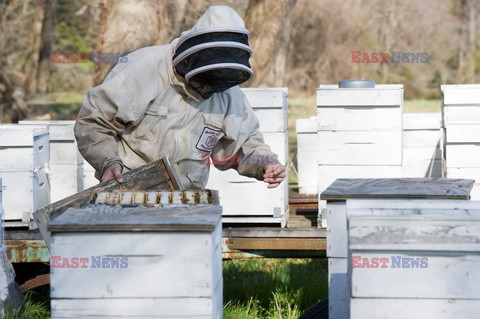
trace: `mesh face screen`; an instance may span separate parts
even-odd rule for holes
[[[227,68],[221,69],[215,69],[200,73],[192,77],[189,82],[190,86],[201,95],[204,99],[208,99],[215,93],[219,93],[224,91],[232,87],[240,84],[246,81],[251,77],[250,73],[244,70],[235,69]]]
[[[215,47],[201,50],[194,53],[184,59],[176,65],[176,69],[179,75],[185,77],[189,72],[201,67],[214,64],[223,63],[238,63],[250,68],[249,60],[250,54],[248,51],[239,48],[225,47]]]
[[[207,33],[196,36],[188,39],[180,45],[177,49],[173,58],[174,59],[179,55],[190,48],[199,44],[212,42],[229,41],[237,42],[243,44],[248,45],[248,35],[240,33],[232,32],[213,32],[211,33]]]

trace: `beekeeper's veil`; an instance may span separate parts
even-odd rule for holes
[[[249,33],[239,15],[232,9],[226,6],[212,6],[203,14],[191,30],[182,33],[175,47],[175,52],[173,58],[173,65],[177,73],[185,79],[187,83],[205,99],[210,98],[213,93],[221,92],[229,88],[249,80],[253,74],[249,62],[252,51],[248,44]]]

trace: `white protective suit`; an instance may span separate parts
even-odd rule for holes
[[[240,28],[246,30],[243,21],[231,8],[223,6],[213,6],[202,16],[190,31],[182,33],[181,37],[170,44],[143,48],[129,54],[127,63],[118,63],[108,75],[102,84],[89,90],[85,96],[75,126],[75,134],[81,154],[96,170],[96,177],[100,178],[107,167],[117,162],[123,165],[124,171],[133,169],[157,159],[168,156],[179,174],[185,187],[191,189],[204,188],[208,179],[209,165],[202,164],[202,154],[209,153],[224,159],[235,156],[240,156],[238,165],[216,165],[219,169],[224,170],[233,167],[241,174],[263,180],[264,165],[247,165],[241,163],[242,155],[254,155],[275,156],[264,142],[262,134],[258,131],[259,123],[252,109],[238,86],[232,87],[205,100],[184,81],[174,70],[172,63],[176,43],[193,32],[209,29],[221,31]]]

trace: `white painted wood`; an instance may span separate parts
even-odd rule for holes
[[[296,123],[297,137],[297,162],[298,184],[300,194],[318,194],[318,184],[317,151],[318,147],[317,136],[317,121],[316,117],[311,117],[308,119],[297,119]]]
[[[44,126],[48,127],[50,136],[50,141],[75,141],[74,133],[73,128],[75,121],[62,120],[42,121],[32,121],[19,121],[19,125],[31,125]]]
[[[402,127],[401,109],[398,101],[398,105],[388,106],[352,106],[348,105],[334,106],[319,106],[317,109],[319,130],[336,131],[363,131],[386,130],[395,130],[400,131]]]
[[[25,222],[27,227],[30,219],[34,211],[49,204],[50,202],[50,192],[48,176],[45,168],[38,170],[35,175],[31,172],[23,172],[19,171],[13,172],[0,171],[3,181],[3,204],[5,211],[4,220],[21,220]]]
[[[435,254],[428,252],[418,252],[410,250],[402,251],[392,251],[388,253],[352,249],[351,255],[359,258],[371,260],[376,257],[380,261],[382,257],[388,260],[385,264],[388,268],[381,268],[381,264],[376,268],[353,268],[351,277],[352,281],[352,296],[370,298],[411,298],[456,299],[480,299],[480,288],[478,284],[480,277],[480,256],[476,254],[455,253],[449,254],[442,252]],[[403,263],[412,268],[394,268]],[[420,268],[422,258],[425,268]],[[411,267],[413,262],[415,268]],[[394,259],[399,263],[394,263]]]
[[[12,125],[0,125],[0,136],[2,140],[0,146],[0,174],[3,178],[3,205],[5,209],[4,220],[13,220],[22,221],[25,227],[29,225],[33,211],[49,204],[50,202],[50,187],[48,162],[49,160],[49,136],[48,131],[44,128],[33,126],[28,126],[24,127]],[[18,145],[14,144],[16,134],[18,134]]]
[[[438,199],[432,200],[414,199],[377,199],[373,200],[369,199],[347,199],[347,210],[351,216],[366,215],[377,214],[385,214],[385,210],[432,210],[436,211],[443,210],[456,210],[459,212],[466,210],[477,210],[480,206],[480,202],[464,200]]]
[[[348,233],[349,249],[353,251],[367,250],[372,251],[417,251],[463,252],[480,251],[480,245],[477,241],[480,236],[480,204],[477,209],[461,211],[449,210],[419,210],[421,209],[383,211],[382,215],[376,216],[353,216],[350,210],[348,219],[349,227]]]
[[[451,124],[446,127],[446,143],[480,143],[480,123],[475,124]]]
[[[471,198],[471,200],[475,200],[476,201],[480,200],[480,183],[475,183],[472,189],[470,194]]]
[[[422,130],[439,130],[441,126],[441,122],[442,120],[440,111],[433,113],[403,113],[402,118],[403,116],[403,131],[415,130],[413,131]]]
[[[287,122],[288,118],[288,88],[244,88],[243,91],[249,103],[252,107],[259,121],[259,128],[261,132],[283,132],[287,130],[288,124]]]
[[[477,182],[475,183],[480,183],[480,168],[464,167],[447,167],[446,170],[447,177],[450,178],[472,179],[473,179]]]
[[[209,179],[206,188],[211,189],[216,189],[220,191],[220,204],[223,208],[222,216],[236,216],[238,217],[255,216],[280,218],[282,225],[285,225],[288,217],[288,175],[282,183],[275,189],[268,189],[266,184],[262,181],[239,175],[237,171],[230,169],[225,171],[221,171],[211,165]],[[265,142],[278,156],[278,160],[285,165],[288,155],[288,139],[287,132],[279,133],[267,133],[263,133]],[[256,222],[251,217],[251,222]],[[274,219],[269,221],[276,222]]]
[[[480,310],[480,302],[477,300],[462,300],[440,299],[399,299],[377,298],[352,298],[350,311],[351,315],[350,319],[400,319],[411,318],[434,319],[476,319]]]
[[[155,298],[178,297],[210,297],[213,291],[212,284],[221,279],[213,277],[212,252],[214,248],[212,234],[176,233],[134,233],[130,234],[120,233],[99,233],[74,235],[70,234],[54,234],[51,246],[51,255],[68,258],[79,257],[89,258],[88,268],[51,268],[51,280],[55,289],[51,292],[51,298],[124,298],[147,297]],[[128,268],[92,268],[92,256],[108,256],[115,257],[120,256],[128,258]],[[102,241],[103,245],[94,244]],[[95,249],[92,245],[101,246]]]
[[[318,165],[319,193],[321,193],[337,179],[340,178],[395,178],[402,177],[402,166],[399,165],[395,166],[380,166],[376,165],[372,166],[334,165]]]
[[[127,317],[161,317],[222,318],[222,296],[221,233],[220,210],[216,207],[210,206],[212,210],[211,215],[199,216],[194,220],[201,225],[216,227],[195,231],[161,231],[153,232],[147,228],[144,233],[141,226],[148,221],[162,225],[167,222],[178,229],[187,229],[181,226],[186,222],[190,224],[192,216],[187,213],[195,208],[181,205],[158,209],[158,214],[146,211],[126,212],[116,222],[132,223],[131,214],[136,213],[134,220],[139,224],[137,231],[115,232],[95,232],[97,225],[85,215],[80,217],[87,232],[69,232],[69,222],[78,226],[79,222],[73,220],[72,215],[59,222],[60,217],[56,219],[56,225],[65,225],[65,233],[59,228],[52,232],[51,253],[51,288],[52,318],[61,318],[65,316],[84,317],[104,316],[108,318]],[[127,258],[122,267],[94,267],[93,259],[99,258]],[[65,258],[70,261],[74,258],[88,258],[85,263],[86,267],[68,268],[62,267]],[[111,215],[97,211],[93,217],[99,220],[99,225],[111,223]],[[88,214],[88,209],[83,209],[77,213]],[[209,205],[202,212],[208,213]],[[70,214],[76,213],[70,210]]]
[[[72,300],[68,299],[53,299],[51,303],[51,318],[92,318],[96,317],[107,318],[190,318],[206,319],[217,318],[222,318],[221,312],[216,311],[215,315],[211,314],[214,308],[213,300],[209,298],[139,298],[137,299],[76,299]]]
[[[326,217],[328,226],[327,233],[327,257],[340,257],[347,258],[348,254],[347,213],[346,205],[345,201],[328,201],[326,209]]]
[[[480,168],[480,142],[475,144],[446,144],[446,167],[473,167]]]
[[[480,85],[476,84],[464,84],[460,85],[441,85],[442,99],[442,105],[447,106],[456,106],[473,105],[480,106]]]
[[[84,160],[82,165],[79,165],[79,169],[83,172],[83,184],[79,190],[83,190],[91,187],[98,184],[99,182],[100,181],[95,178],[95,170],[88,162]]]
[[[480,123],[480,100],[478,105],[468,106],[443,106],[444,118],[444,126],[448,127],[453,124],[465,123]]]
[[[357,132],[353,131],[349,132],[341,131],[337,132],[325,131],[318,131],[318,138],[319,145],[318,152],[318,163],[329,165],[402,165],[402,131],[371,131]]]
[[[400,101],[403,107],[403,85],[395,85],[390,84],[384,85],[376,85],[375,88],[339,88],[338,85],[334,85],[322,84],[317,90],[317,107],[328,106],[356,106],[398,106]]]
[[[349,287],[350,278],[347,270],[348,268],[348,258],[329,258],[328,260],[329,264],[328,269],[329,295],[328,293],[329,303],[329,318],[334,318],[345,319],[349,318],[349,306],[351,294]]]
[[[403,149],[414,148],[428,148],[434,150],[438,146],[440,139],[440,130],[439,129],[435,130],[405,130],[403,133]],[[436,155],[436,158],[440,158],[440,153]]]
[[[74,121],[20,121],[19,124],[23,126],[38,126],[43,125],[47,127],[49,131],[50,160],[49,161],[51,173],[51,201],[54,202],[76,193],[80,190],[78,186],[82,184],[83,172],[79,171],[78,166],[84,161],[79,153],[74,135]]]

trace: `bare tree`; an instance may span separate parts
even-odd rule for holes
[[[285,85],[287,58],[287,52],[291,29],[291,17],[297,0],[250,0],[245,19],[246,26],[251,32],[250,44],[252,47],[253,53],[251,64],[255,74],[254,78],[247,84],[251,86],[281,86]]]

